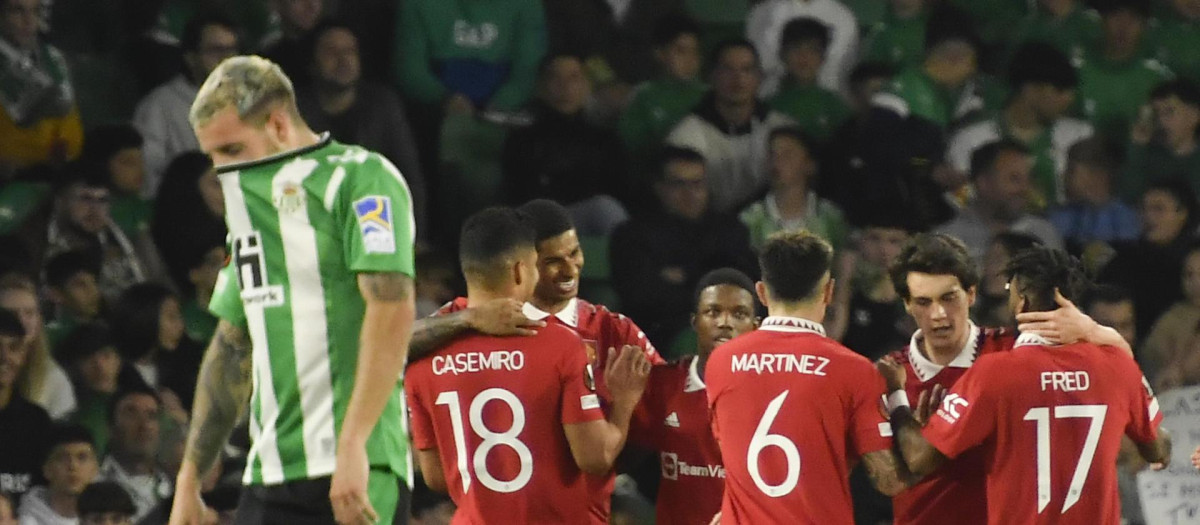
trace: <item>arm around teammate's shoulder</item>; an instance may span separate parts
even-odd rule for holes
[[[413,325],[413,333],[409,348],[408,362],[414,362],[427,357],[462,335],[470,331],[497,336],[529,336],[536,335],[536,330],[545,326],[546,322],[530,319],[524,314],[522,302],[507,297],[488,301],[465,309],[416,320]]]
[[[605,378],[613,399],[607,418],[562,425],[573,457],[580,470],[592,474],[603,474],[611,470],[625,443],[628,434],[631,417],[645,387],[651,365],[640,348],[626,345],[617,356],[610,355],[605,371]]]

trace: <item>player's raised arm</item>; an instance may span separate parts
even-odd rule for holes
[[[567,424],[563,426],[572,454],[580,469],[590,474],[603,474],[609,471],[624,447],[631,417],[645,387],[651,365],[640,348],[626,345],[617,356],[610,348],[610,356],[605,372],[605,377],[613,399],[607,420],[598,420],[585,423]]]
[[[935,470],[948,459],[921,435],[921,425],[914,416],[908,404],[904,389],[906,378],[906,373],[902,365],[889,355],[876,362],[876,367],[884,378],[887,385],[891,425],[893,430],[893,438],[905,464],[914,481],[922,478]],[[876,463],[882,463],[879,468],[886,469],[886,459],[877,459]],[[869,469],[871,464],[865,463]],[[871,479],[875,482],[875,474]]]
[[[498,336],[527,336],[534,335],[537,328],[545,327],[545,322],[530,319],[522,312],[523,303],[512,298],[500,298],[487,301],[479,305],[454,312],[436,315],[416,320],[413,325],[413,333],[409,347],[408,360],[414,362],[422,359],[462,335],[471,331]]]
[[[200,497],[200,478],[213,467],[231,433],[248,408],[252,388],[251,375],[252,344],[247,332],[222,319],[202,361],[193,406],[193,416],[183,460],[176,481],[176,490],[171,515],[171,524],[184,524],[203,523],[204,505]]]

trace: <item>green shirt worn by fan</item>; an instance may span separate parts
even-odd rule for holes
[[[315,145],[252,162],[225,166],[219,171],[231,241],[231,262],[219,275],[210,307],[220,318],[245,329],[253,341],[253,389],[250,424],[252,444],[243,481],[251,485],[272,484],[330,476],[334,471],[338,437],[354,384],[365,305],[354,275],[364,272],[397,272],[413,276],[413,223],[409,190],[397,169],[380,155],[355,146],[336,143],[325,134]],[[369,464],[411,480],[402,385],[398,382],[366,444]]]

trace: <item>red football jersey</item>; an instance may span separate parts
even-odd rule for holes
[[[413,444],[419,450],[438,449],[449,490],[458,507],[453,523],[577,523],[589,513],[590,497],[585,477],[574,461],[562,425],[604,419],[599,400],[592,387],[591,371],[578,336],[565,327],[549,326],[534,336],[503,338],[475,335],[462,338],[424,359],[409,365],[404,378],[411,414]]]
[[[658,454],[661,471],[656,507],[657,525],[705,525],[720,509],[725,481],[725,471],[710,422],[705,385],[697,373],[697,358],[693,357],[672,364],[653,367],[647,386],[630,426],[629,442]]]
[[[965,453],[958,458],[945,464],[918,484],[907,489],[893,498],[895,525],[940,525],[945,523],[947,516],[955,516],[955,523],[962,525],[986,524],[986,487],[983,473],[984,459],[982,451],[975,450]],[[982,329],[972,324],[971,333],[966,346],[955,360],[944,366],[938,365],[925,357],[919,349],[921,331],[913,335],[910,345],[890,355],[905,365],[907,376],[906,391],[911,403],[916,403],[921,393],[939,385],[948,389],[958,381],[979,356],[1011,349],[1016,337],[1011,331],[1001,329]]]
[[[1135,362],[1123,350],[1084,343],[1052,347],[1039,337],[1023,334],[1012,351],[983,356],[953,387],[924,431],[925,437],[946,456],[953,459],[976,447],[984,450],[989,524],[1115,524],[1121,521],[1116,475],[1116,460],[1123,434],[1140,443],[1154,441],[1161,418],[1158,405]]]
[[[707,363],[705,376],[714,429],[727,473],[722,509],[722,523],[853,524],[852,506],[848,483],[849,467],[863,454],[891,448],[891,431],[878,406],[885,387],[872,362],[826,337],[822,325],[801,319],[768,316],[757,331],[745,334],[717,347]]]
[[[556,314],[544,312],[526,302],[524,309],[526,317],[537,320],[546,320],[548,324],[559,324],[575,330],[582,339],[585,346],[587,359],[593,366],[597,391],[604,403],[611,399],[603,374],[608,356],[607,349],[612,348],[619,352],[623,345],[634,345],[643,348],[647,358],[656,365],[665,363],[640,328],[631,320],[623,315],[612,312],[602,305],[594,305],[581,299],[572,299],[564,309]],[[593,495],[592,522],[598,525],[607,524],[611,506],[611,497],[615,484],[615,471],[603,476],[586,475],[590,491]],[[459,297],[439,309],[440,314],[450,313],[467,308],[467,298]]]

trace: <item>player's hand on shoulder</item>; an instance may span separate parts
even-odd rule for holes
[[[1031,333],[1044,338],[1054,344],[1071,344],[1085,339],[1088,334],[1097,327],[1095,321],[1077,308],[1075,304],[1066,298],[1056,289],[1055,298],[1059,308],[1051,311],[1031,312],[1025,312],[1017,315],[1018,329],[1021,333]]]
[[[906,373],[903,365],[896,360],[893,356],[888,355],[881,358],[875,364],[877,369],[885,381],[888,393],[904,389],[906,381]]]
[[[497,336],[531,336],[537,333],[536,329],[546,326],[546,322],[529,319],[523,312],[523,302],[508,298],[501,298],[488,301],[468,309],[469,315],[469,321],[472,328],[481,333]]]
[[[635,402],[641,397],[646,385],[652,365],[641,348],[633,345],[624,345],[619,353],[613,348],[609,348],[609,356],[605,369],[605,380],[614,398]]]
[[[935,384],[932,389],[923,390],[920,394],[918,399],[917,408],[914,416],[918,423],[923,427],[928,424],[931,417],[937,410],[945,396],[947,391],[941,384]]]

